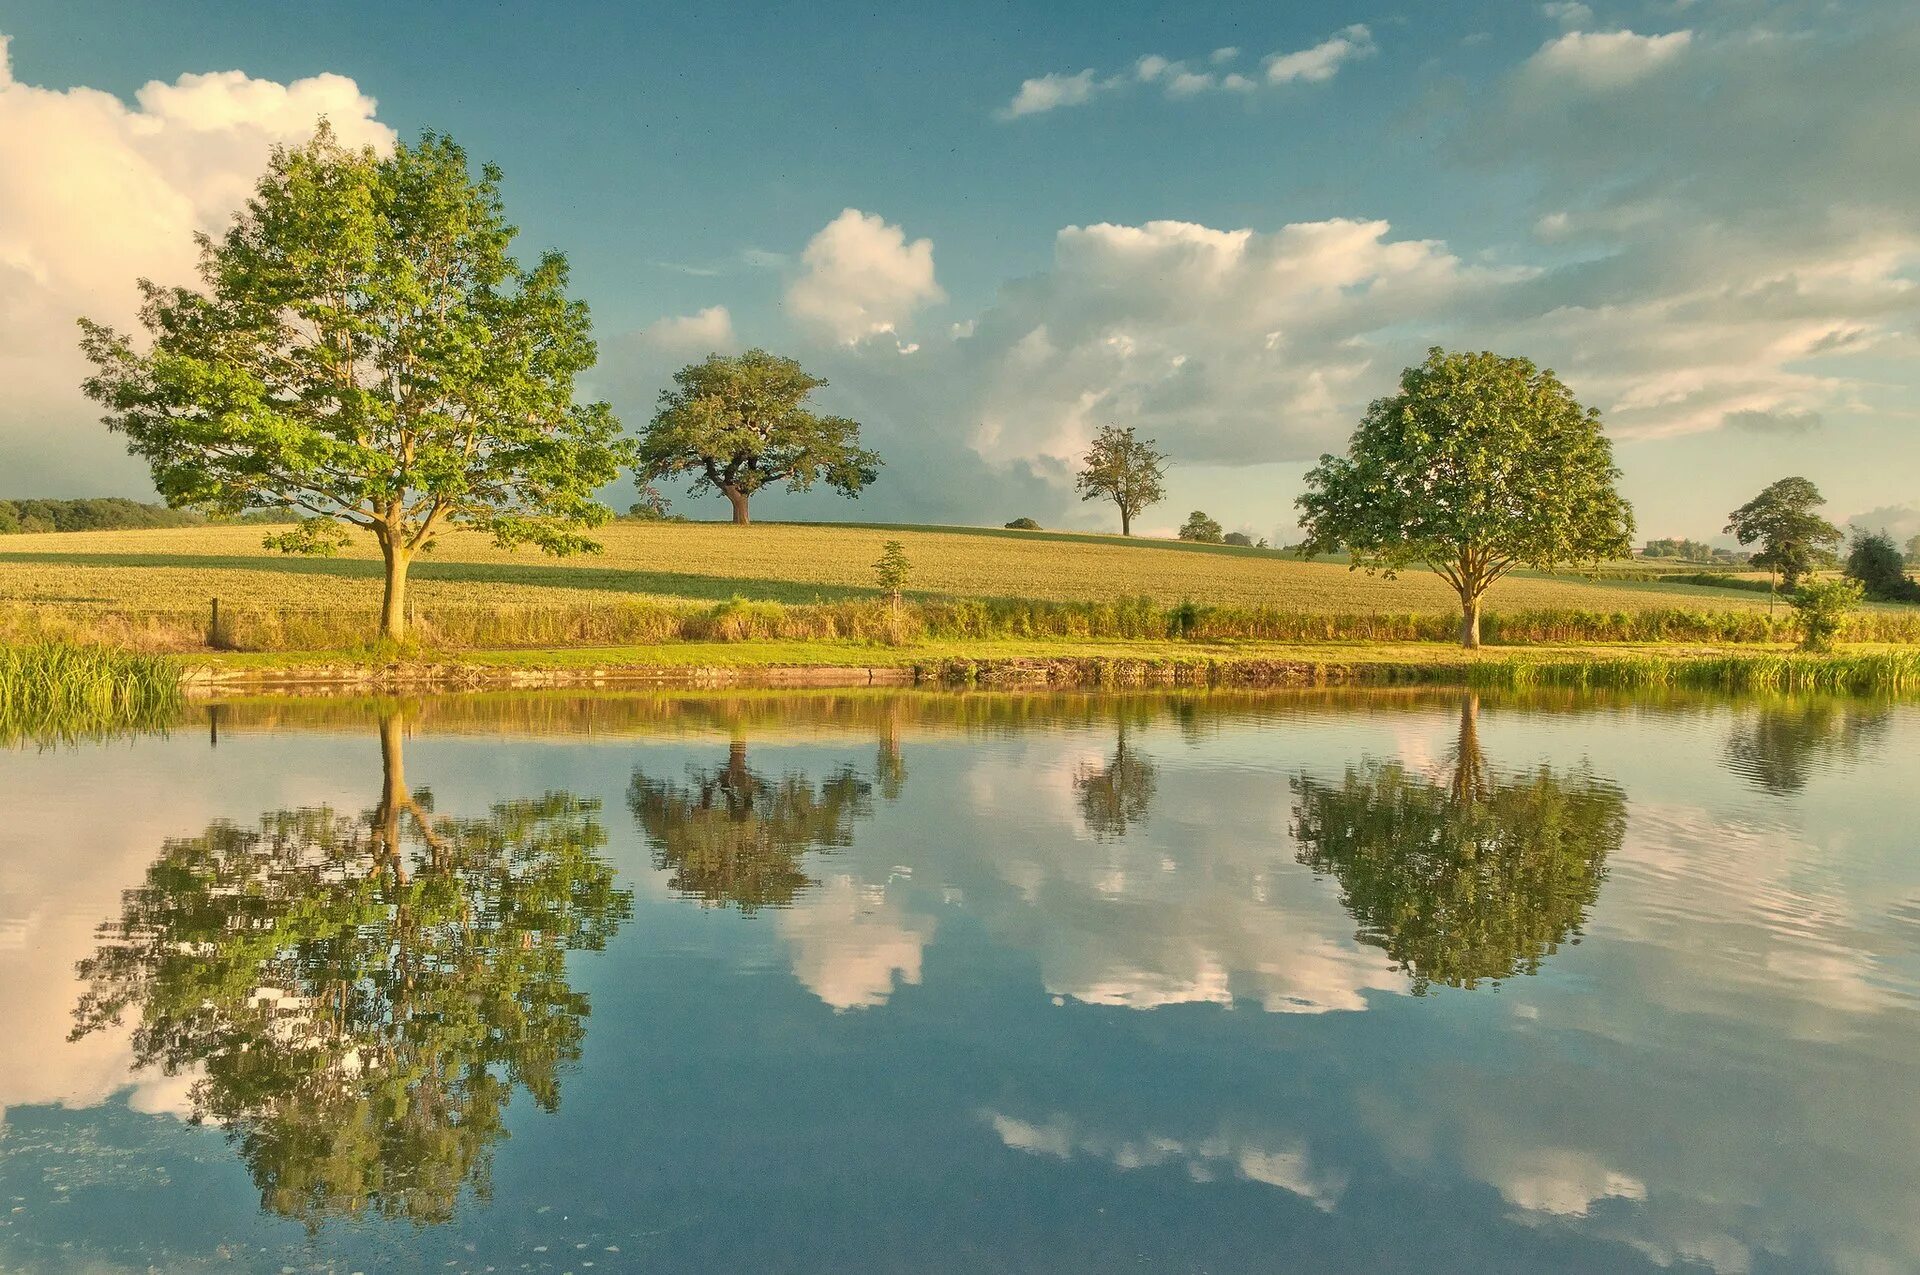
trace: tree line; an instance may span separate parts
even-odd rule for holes
[[[606,402],[577,402],[576,381],[597,359],[586,303],[571,297],[565,256],[548,251],[527,267],[513,257],[497,167],[472,168],[459,145],[432,131],[386,155],[341,145],[324,122],[304,146],[276,148],[253,196],[222,236],[198,236],[200,287],[164,287],[141,279],[143,349],[126,334],[82,318],[82,349],[95,368],[83,387],[149,468],[166,505],[222,518],[262,515],[299,521],[265,539],[283,553],[334,554],[354,528],[372,534],[384,558],[382,636],[403,639],[408,567],[450,528],[481,529],[506,548],[529,543],[556,555],[598,551],[589,533],[613,516],[594,494],[630,468],[646,511],[664,513],[655,483],[672,479],[724,496],[738,525],[749,523],[752,496],[772,484],[799,492],[823,485],[852,498],[877,479],[882,459],[861,444],[859,421],[814,410],[810,396],[827,383],[792,360],[757,348],[680,368],[639,437],[628,437]],[[1369,573],[1424,567],[1446,579],[1460,597],[1462,643],[1476,647],[1485,591],[1515,568],[1553,569],[1627,555],[1634,522],[1596,409],[1582,405],[1554,373],[1519,357],[1435,349],[1368,409],[1343,456],[1322,456],[1298,502],[1306,555],[1338,552]],[[1112,501],[1126,536],[1139,513],[1164,498],[1169,456],[1129,427],[1099,430],[1075,480],[1082,499]],[[1736,514],[1728,530],[1765,546],[1753,560],[1795,584],[1824,531],[1804,521],[1804,491],[1772,489]],[[1195,510],[1181,537],[1215,544],[1251,541]]]

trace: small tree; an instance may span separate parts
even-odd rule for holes
[[[1005,529],[1030,530],[1041,530],[1041,524],[1036,520],[1030,517],[1020,517],[1006,523]]]
[[[911,575],[911,565],[901,541],[889,540],[884,543],[883,555],[872,564],[879,585],[889,596],[893,611],[897,616],[900,606],[901,592]]]
[[[1890,536],[1884,533],[1855,532],[1845,566],[1846,575],[1860,584],[1866,597],[1877,601],[1898,602],[1920,602],[1920,586],[1908,576],[1903,558]]]
[[[1806,478],[1794,476],[1776,481],[1749,502],[1732,512],[1725,530],[1743,546],[1759,542],[1763,548],[1752,556],[1752,564],[1767,570],[1772,578],[1791,590],[1799,584],[1801,577],[1816,569],[1842,540],[1842,531],[1815,511],[1825,502],[1816,486]]]
[[[1177,534],[1181,540],[1201,543],[1220,544],[1224,539],[1221,524],[1207,515],[1202,511],[1194,510]]]
[[[341,147],[324,123],[304,147],[276,149],[251,201],[221,238],[199,237],[202,290],[140,282],[149,349],[137,352],[128,337],[82,318],[83,350],[97,368],[84,390],[107,408],[106,421],[148,465],[167,504],[231,516],[258,509],[293,511],[306,520],[266,541],[285,552],[332,553],[353,526],[373,533],[386,565],[381,631],[390,640],[404,637],[407,567],[449,527],[483,528],[505,547],[529,541],[556,555],[599,548],[580,533],[610,517],[593,492],[615,478],[628,453],[608,405],[574,403],[575,378],[596,360],[586,305],[566,297],[567,264],[556,252],[524,271],[507,252],[516,230],[505,221],[498,169],[485,165],[476,181],[459,146],[433,132],[385,157]]]
[[[1862,600],[1863,590],[1855,580],[1842,578],[1803,583],[1790,597],[1801,639],[1801,648],[1810,651],[1826,651],[1831,649],[1836,638],[1843,632],[1852,611]]]
[[[1075,483],[1084,500],[1111,499],[1120,511],[1123,536],[1131,536],[1131,520],[1145,509],[1164,499],[1164,476],[1169,464],[1169,457],[1156,449],[1155,440],[1136,440],[1134,428],[1103,427],[1096,436]]]
[[[1920,534],[1916,534],[1905,542],[1904,553],[1904,559],[1908,566],[1920,566]]]
[[[1544,569],[1627,554],[1633,525],[1631,510],[1616,490],[1617,470],[1596,409],[1583,407],[1556,375],[1525,360],[1488,353],[1450,353],[1434,347],[1423,364],[1404,370],[1398,394],[1375,401],[1353,436],[1346,457],[1324,456],[1307,476],[1308,490],[1300,499],[1306,556],[1346,548],[1355,568],[1392,574],[1408,564],[1423,563],[1454,587],[1462,605],[1462,646],[1478,647],[1481,601],[1488,587],[1518,565]]]
[[[1246,533],[1237,531],[1225,534],[1222,543],[1239,547],[1255,547],[1256,542],[1252,536]]]
[[[784,482],[790,491],[804,491],[821,481],[852,499],[874,480],[881,462],[877,454],[859,446],[860,423],[845,417],[816,414],[805,405],[810,393],[828,383],[804,371],[797,361],[754,348],[738,356],[713,355],[674,374],[674,386],[660,394],[659,407],[639,445],[638,482],[645,483],[692,474],[691,491],[717,490],[729,500],[735,525],[748,525],[751,495],[768,484]]]

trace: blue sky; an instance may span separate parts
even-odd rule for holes
[[[1920,5],[1709,0],[1606,3],[850,6],[110,4],[0,0],[10,70],[0,81],[0,265],[0,366],[17,388],[0,410],[0,494],[141,492],[141,477],[78,394],[71,315],[126,319],[134,275],[184,272],[184,237],[225,217],[266,151],[319,108],[374,140],[436,127],[504,168],[524,250],[565,249],[603,341],[595,387],[637,428],[670,368],[712,349],[762,343],[829,375],[828,403],[859,417],[890,464],[862,501],[764,498],[761,515],[1106,525],[1108,511],[1072,499],[1070,458],[1099,423],[1137,424],[1177,458],[1171,500],[1144,521],[1171,529],[1195,506],[1258,535],[1289,536],[1299,475],[1428,344],[1489,346],[1551,364],[1608,417],[1644,533],[1708,535],[1757,487],[1787,472],[1815,478],[1841,514],[1920,533],[1920,380],[1913,373],[1920,305]],[[693,516],[721,516],[714,497],[679,504]]]

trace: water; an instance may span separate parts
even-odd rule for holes
[[[1161,696],[529,696],[378,704],[275,701],[197,709],[166,734],[0,756],[0,1271],[1088,1270],[1920,1270],[1920,863],[1911,806],[1920,785],[1920,705],[1378,693]]]

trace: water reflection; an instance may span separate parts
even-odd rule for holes
[[[669,887],[708,906],[732,906],[749,914],[764,906],[789,907],[801,892],[817,884],[801,862],[808,851],[851,846],[855,820],[871,816],[873,784],[850,766],[840,766],[818,782],[798,770],[770,777],[749,767],[747,740],[735,738],[722,765],[688,765],[685,782],[661,782],[636,769],[629,786],[629,807],[653,849],[656,868],[670,871]],[[897,793],[906,773],[896,750],[881,745],[882,783]]]
[[[494,804],[482,818],[436,816],[430,790],[408,790],[403,759],[404,720],[395,713],[379,722],[384,785],[374,809],[352,818],[323,807],[270,811],[254,827],[216,821],[201,836],[168,841],[79,970],[86,989],[75,1013],[74,1039],[136,1014],[135,1064],[191,1078],[191,1115],[224,1126],[270,1211],[314,1226],[331,1217],[368,1214],[432,1224],[451,1218],[463,1187],[488,1194],[492,1145],[503,1135],[503,1110],[517,1087],[548,1113],[558,1108],[561,1072],[579,1056],[590,1005],[568,982],[566,953],[601,948],[629,914],[632,900],[604,858],[598,803],[563,791]]]
[[[1850,704],[1826,698],[1800,698],[1761,703],[1738,713],[1724,750],[1728,767],[1761,790],[1777,795],[1793,794],[1804,788],[1814,770],[1853,759],[1882,742],[1890,720],[1885,706]]]
[[[1334,786],[1303,775],[1294,781],[1296,801],[1294,829],[1300,863],[1339,880],[1343,903],[1360,926],[1359,938],[1386,950],[1422,994],[1435,982],[1463,988],[1539,970],[1542,959],[1579,935],[1605,876],[1607,856],[1620,848],[1626,825],[1626,802],[1620,790],[1583,772],[1561,775],[1547,766],[1507,778],[1494,774],[1479,743],[1477,697],[1462,699],[1458,739],[1445,783],[1425,779],[1398,762],[1366,761],[1348,768],[1343,782]]]
[[[1157,768],[1149,757],[1129,745],[1127,720],[1123,715],[1116,725],[1117,736],[1114,750],[1104,767],[1082,765],[1075,774],[1074,787],[1084,822],[1090,834],[1099,840],[1117,839],[1125,835],[1130,825],[1144,820],[1152,804],[1157,780]]]

